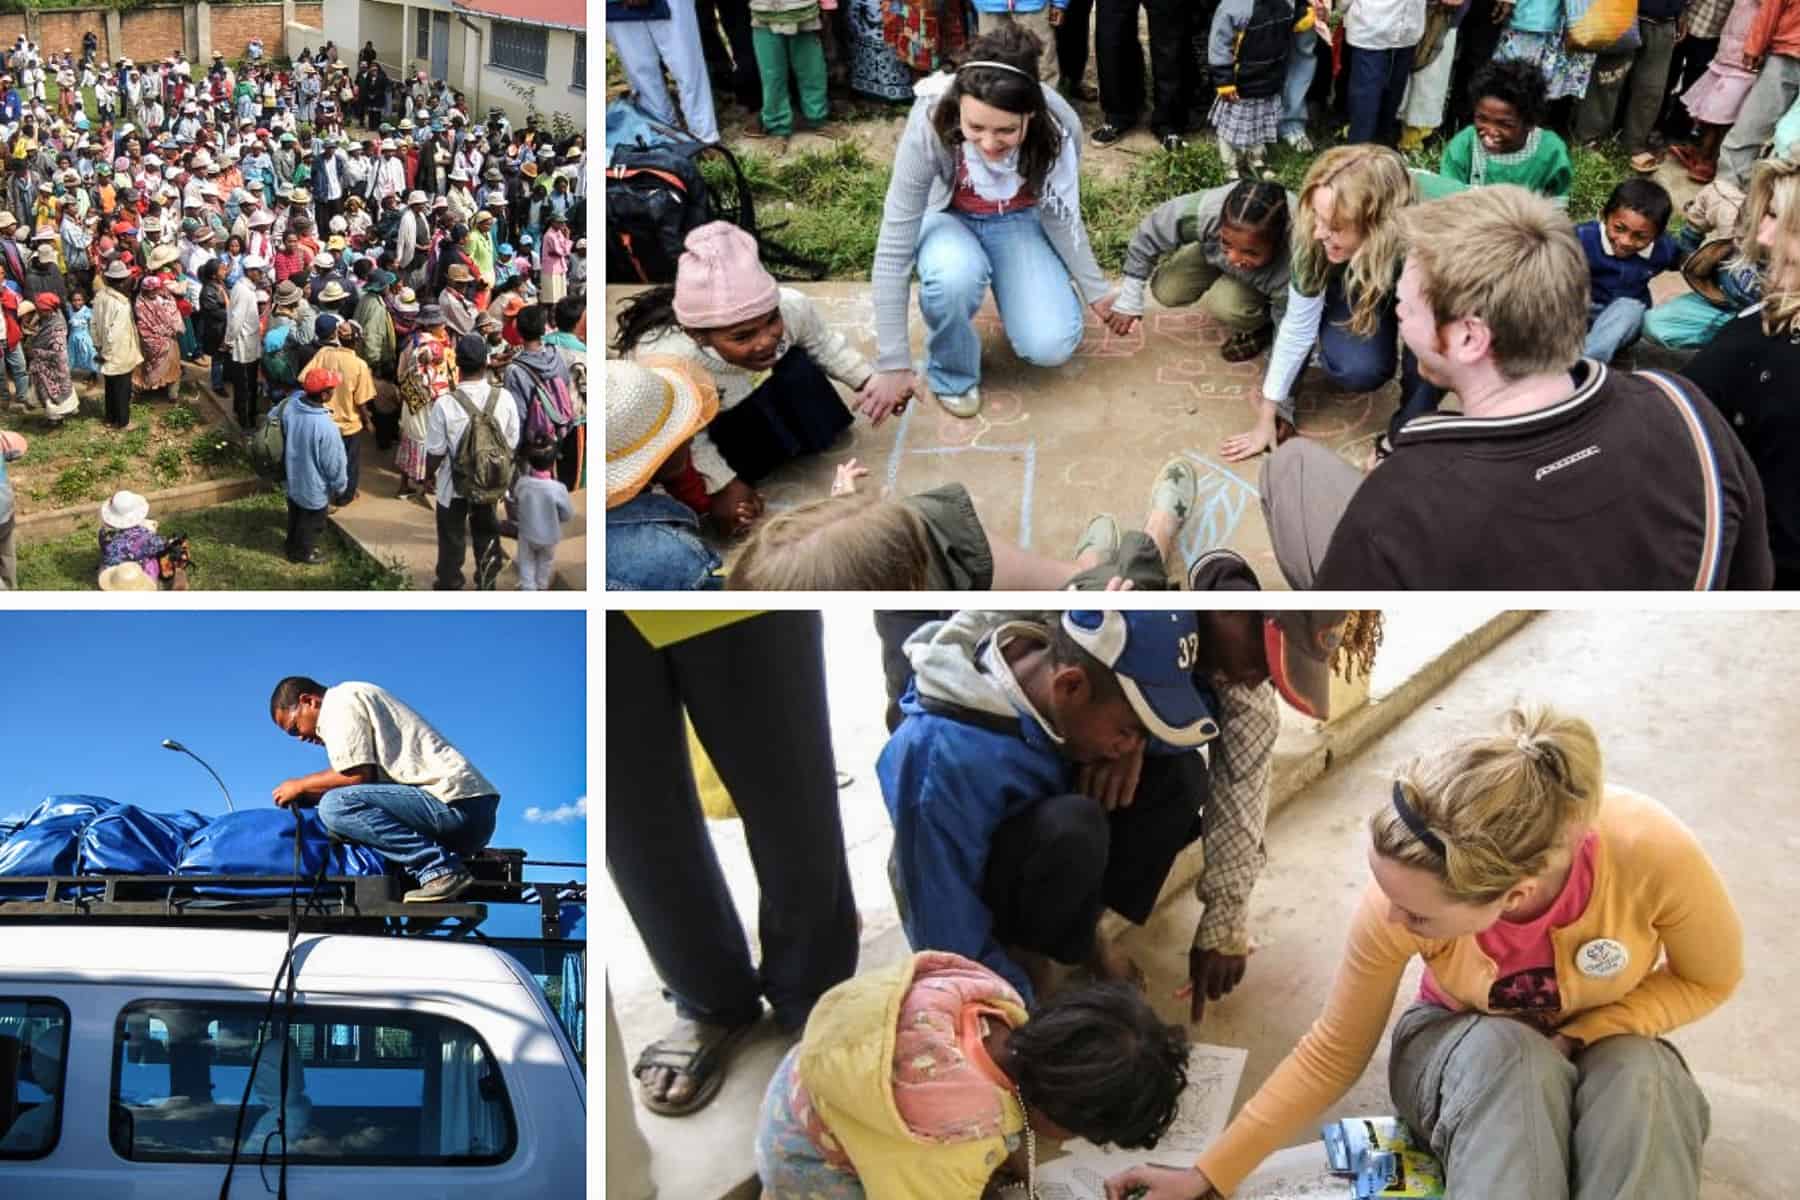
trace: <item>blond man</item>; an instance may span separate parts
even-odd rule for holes
[[[1279,564],[1296,588],[1567,589],[1768,588],[1773,574],[1761,485],[1743,448],[1707,397],[1680,377],[1617,371],[1582,355],[1589,287],[1586,263],[1568,218],[1547,200],[1515,186],[1491,186],[1410,208],[1401,215],[1408,251],[1398,288],[1400,332],[1426,379],[1457,394],[1461,410],[1414,417],[1395,434],[1391,451],[1366,477],[1319,442],[1295,438],[1270,458],[1262,480],[1263,504]]]

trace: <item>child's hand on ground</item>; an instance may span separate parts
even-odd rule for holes
[[[1114,306],[1118,298],[1118,292],[1112,292],[1094,302],[1090,307],[1099,319],[1110,327],[1114,312]]]
[[[734,478],[711,497],[710,515],[719,531],[727,536],[736,537],[744,534],[764,510],[764,498],[740,478]]]
[[[1134,1167],[1104,1180],[1106,1200],[1202,1200],[1215,1194],[1208,1178],[1196,1168],[1183,1169],[1145,1164]]]
[[[831,497],[849,496],[856,494],[856,481],[869,475],[871,470],[854,458],[837,466],[830,492]]]
[[[1254,429],[1225,438],[1220,445],[1220,455],[1228,462],[1237,462],[1256,457],[1274,446],[1276,439],[1276,427],[1273,407],[1266,401],[1262,401]]]
[[[1116,335],[1126,336],[1134,332],[1141,320],[1141,314],[1135,313],[1126,313],[1114,309],[1106,320],[1107,327]]]

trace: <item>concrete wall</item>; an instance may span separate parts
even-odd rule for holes
[[[352,0],[360,9],[360,27],[338,42],[340,57],[347,63],[353,62],[365,41],[373,40],[380,61],[387,63],[406,61],[404,9],[401,5],[375,2],[371,0]]]
[[[486,60],[491,56],[484,39],[468,33],[463,90],[477,116],[484,117],[490,107],[499,106],[516,124],[525,120],[526,108],[524,100],[509,84],[535,88],[534,103],[547,125],[552,115],[558,112],[566,113],[578,128],[585,128],[587,103],[585,92],[573,86],[576,34],[566,30],[548,29],[546,75],[543,80],[489,65]],[[479,103],[476,97],[474,83],[479,83]],[[489,23],[483,20],[476,22],[485,28]]]
[[[0,39],[10,42],[23,33],[52,54],[67,49],[79,53],[82,35],[90,29],[101,35],[103,55],[113,60],[125,54],[140,62],[161,58],[179,49],[193,56],[200,47],[184,27],[184,5],[162,5],[133,9],[117,14],[119,37],[109,38],[108,9],[67,9],[34,13],[28,27],[26,14],[0,14]],[[215,3],[204,6],[210,21],[208,48],[221,51],[229,60],[242,57],[251,37],[261,37],[267,55],[298,54],[300,45],[285,49],[284,3],[245,4]],[[317,28],[323,26],[326,4],[314,2],[294,4],[294,21]],[[333,0],[332,9],[351,7],[342,0]]]

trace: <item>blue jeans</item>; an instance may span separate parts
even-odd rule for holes
[[[24,353],[21,345],[8,350],[5,356],[6,373],[10,376],[16,395],[16,401],[21,405],[27,405],[29,394],[29,381]]]
[[[1401,373],[1401,405],[1390,421],[1390,437],[1412,418],[1436,410],[1444,392],[1419,375],[1416,358],[1400,338],[1395,296],[1391,293],[1380,307],[1376,329],[1367,337],[1357,336],[1344,327],[1352,311],[1343,283],[1344,272],[1335,272],[1327,286],[1326,303],[1320,328],[1319,341],[1321,364],[1328,377],[1338,386],[1350,392],[1376,391],[1394,376],[1397,358]]]
[[[981,341],[972,321],[991,284],[1002,323],[1015,354],[1036,366],[1059,366],[1069,360],[1083,337],[1082,304],[1071,285],[1069,272],[1043,231],[1036,206],[992,217],[976,217],[945,210],[924,217],[916,253],[922,315],[927,328],[927,383],[939,395],[960,396],[979,384],[981,373]]]
[[[462,868],[461,855],[474,853],[486,846],[494,831],[499,796],[472,798],[447,804],[415,786],[394,784],[366,784],[332,789],[324,794],[317,809],[321,820],[329,832],[369,847],[415,876],[422,884]]]
[[[1392,147],[1398,140],[1399,109],[1410,75],[1414,51],[1412,47],[1390,50],[1370,50],[1347,45],[1349,78],[1347,95],[1350,120],[1347,140],[1352,143],[1375,142]]]
[[[1637,341],[1642,331],[1648,306],[1637,300],[1621,296],[1605,305],[1590,303],[1590,325],[1584,349],[1584,355],[1609,364],[1619,351]]]
[[[646,491],[606,513],[606,585],[609,590],[713,590],[723,587],[723,579],[716,574],[722,560],[699,535],[700,519],[694,511],[667,494]]]
[[[1290,50],[1282,92],[1283,112],[1279,127],[1280,135],[1285,138],[1307,132],[1307,96],[1316,72],[1318,59],[1315,49],[1319,39],[1311,29],[1294,34],[1294,44]]]

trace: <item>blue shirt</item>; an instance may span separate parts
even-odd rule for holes
[[[1645,253],[1622,259],[1610,253],[1600,222],[1588,221],[1577,225],[1576,231],[1589,265],[1592,303],[1603,306],[1621,298],[1635,299],[1648,306],[1652,303],[1648,283],[1656,275],[1675,268],[1683,257],[1674,239],[1665,234],[1658,236]]]
[[[285,484],[288,497],[296,506],[313,511],[328,508],[332,496],[341,494],[348,485],[347,460],[342,437],[328,410],[322,406],[305,401],[300,393],[294,393],[285,404],[282,417],[284,442]]]
[[[8,476],[6,462],[21,455],[11,451],[0,453],[0,526],[12,521],[14,514],[14,492]]]

